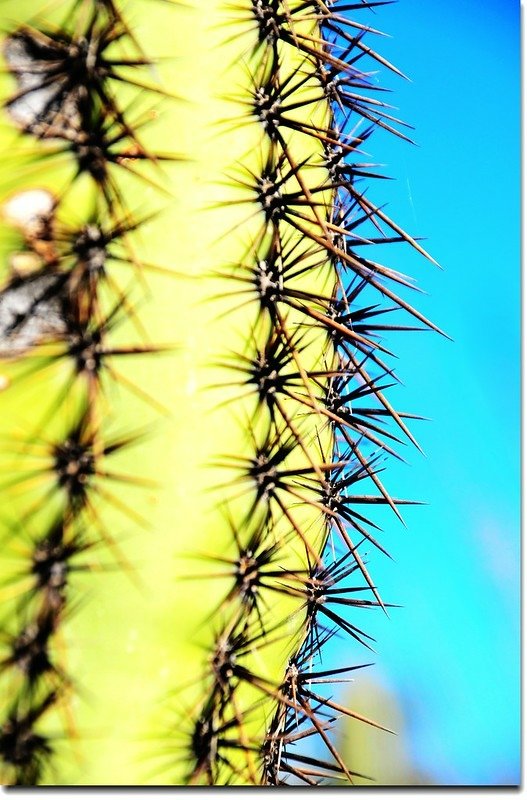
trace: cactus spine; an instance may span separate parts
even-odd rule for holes
[[[395,308],[414,318],[420,327],[435,327],[395,292],[409,279],[362,254],[365,246],[402,241],[427,254],[365,194],[359,181],[379,176],[360,150],[378,126],[407,138],[361,66],[364,58],[389,66],[364,40],[379,33],[351,17],[378,4],[315,0],[218,0],[181,7],[170,0],[141,0],[132,14],[121,0],[54,0],[37,10],[27,1],[3,0],[12,27],[4,42],[2,139],[12,168],[3,182],[2,244],[6,266],[0,298],[4,454],[2,460],[6,553],[2,560],[4,645],[0,745],[4,782],[12,784],[265,784],[354,780],[331,738],[330,727],[338,715],[360,716],[336,702],[330,687],[357,666],[326,669],[319,657],[327,640],[340,633],[368,648],[359,608],[384,605],[363,557],[365,546],[386,552],[364,507],[387,504],[394,512],[406,501],[392,498],[378,476],[379,463],[410,430],[384,393],[394,374],[382,338],[386,330],[416,327],[383,321]],[[302,745],[316,735],[322,748],[316,756]]]

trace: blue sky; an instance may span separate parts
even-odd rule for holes
[[[398,245],[391,248],[390,265],[414,275],[429,295],[415,298],[418,307],[455,340],[451,343],[434,334],[400,334],[390,340],[400,358],[398,373],[406,385],[396,392],[400,407],[433,419],[413,426],[427,457],[407,450],[408,466],[389,463],[383,477],[394,495],[424,499],[430,505],[406,512],[407,531],[390,519],[385,538],[396,563],[372,554],[371,569],[385,600],[405,606],[391,612],[391,620],[370,616],[368,629],[378,640],[375,675],[396,691],[407,716],[414,759],[440,783],[483,784],[515,783],[519,775],[519,450],[519,3],[509,0],[403,0],[369,15],[372,24],[393,36],[373,43],[413,81],[380,77],[395,90],[389,101],[399,108],[401,117],[415,126],[416,148],[380,133],[368,142],[368,151],[397,182],[372,184],[370,198],[389,204],[385,211],[414,234],[426,236],[425,245],[445,270],[441,272]]]

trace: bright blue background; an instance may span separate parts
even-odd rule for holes
[[[411,77],[412,83],[380,73],[380,82],[395,90],[387,100],[398,106],[402,117],[414,125],[417,148],[379,132],[368,141],[367,151],[397,182],[370,182],[370,199],[389,204],[385,210],[412,234],[427,236],[425,245],[444,268],[443,273],[398,244],[385,249],[385,263],[414,275],[430,296],[413,296],[414,303],[455,340],[453,344],[432,333],[395,334],[388,340],[400,357],[397,372],[406,385],[396,392],[399,409],[420,413],[433,420],[412,425],[427,458],[407,447],[404,454],[411,467],[390,462],[382,476],[392,495],[425,499],[430,505],[406,511],[407,531],[390,517],[383,538],[397,562],[371,552],[370,568],[384,600],[403,604],[385,620],[380,612],[369,614],[364,627],[377,637],[377,666],[371,674],[383,678],[396,693],[409,723],[410,744],[415,763],[440,784],[501,784],[519,781],[519,205],[519,4],[513,0],[402,0],[361,15],[359,19],[390,33],[393,39],[370,37],[369,43]]]

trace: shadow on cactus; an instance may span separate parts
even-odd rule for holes
[[[12,785],[309,784],[352,782],[359,773],[339,754],[332,731],[336,719],[348,716],[385,731],[386,727],[338,703],[337,686],[362,666],[351,663],[356,649],[372,649],[363,609],[386,606],[365,558],[368,546],[387,555],[375,507],[387,507],[400,519],[405,499],[394,498],[379,474],[403,440],[416,442],[407,425],[418,416],[392,407],[390,331],[438,329],[405,299],[411,279],[365,255],[386,243],[405,243],[433,261],[370,197],[368,182],[381,177],[363,150],[376,128],[409,139],[371,76],[371,65],[399,72],[375,51],[370,3],[265,0],[213,1],[205,13],[198,3],[53,0],[37,12],[29,0],[3,0],[8,29],[3,42],[1,142],[9,168],[2,182],[0,324],[2,473],[2,621],[0,753],[3,782]],[[332,670],[323,663],[326,644],[340,636],[344,663]]]

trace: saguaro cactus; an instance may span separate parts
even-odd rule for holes
[[[382,3],[315,0],[196,0],[183,5],[169,0],[49,0],[4,0],[1,148],[3,152],[1,245],[4,258],[0,295],[2,536],[2,624],[0,752],[4,782],[11,784],[268,784],[353,780],[353,771],[336,750],[329,731],[337,716],[361,717],[336,701],[332,685],[357,667],[345,657],[338,669],[323,665],[324,644],[337,634],[368,647],[359,609],[384,605],[362,553],[367,546],[386,553],[367,508],[410,502],[392,497],[379,477],[379,464],[409,432],[408,414],[395,411],[385,391],[394,378],[385,332],[434,326],[396,292],[412,281],[369,255],[377,243],[404,242],[427,255],[365,192],[368,180],[381,177],[362,150],[378,126],[407,139],[370,75],[371,64],[398,71],[374,50],[369,11]],[[410,323],[390,320],[405,312]]]

